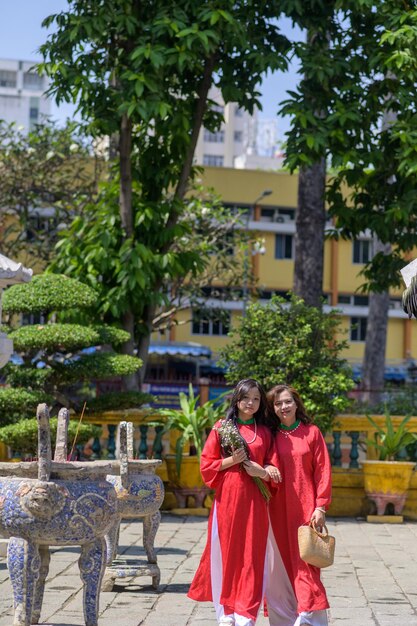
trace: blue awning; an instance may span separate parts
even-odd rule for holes
[[[151,342],[149,350],[149,354],[177,356],[203,357],[210,358],[211,356],[211,349],[198,343],[190,342]]]
[[[384,380],[394,382],[405,382],[408,378],[408,373],[406,367],[400,366],[385,366],[384,373]],[[357,364],[352,366],[352,371],[353,377],[355,381],[360,381],[362,376],[362,366]]]

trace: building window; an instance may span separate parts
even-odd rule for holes
[[[243,132],[241,131],[234,131],[234,141],[236,142],[240,142],[240,144],[243,140]]]
[[[353,243],[353,263],[358,264],[362,264],[367,263],[371,260],[372,252],[371,248],[373,243],[369,240],[355,240]]]
[[[243,109],[239,108],[239,107],[237,104],[235,107],[235,117],[243,117],[243,113],[244,113]]]
[[[369,306],[369,297],[362,295],[358,295],[338,294],[338,304],[345,304],[349,305],[365,307]]]
[[[1,70],[0,71],[0,87],[8,87],[15,88],[17,85],[17,74],[15,71]]]
[[[43,79],[44,78],[33,72],[25,72],[23,76],[23,87],[28,90],[35,91],[42,90],[43,86]]]
[[[209,311],[207,309],[199,311],[193,311],[192,324],[192,333],[196,335],[226,336],[230,329],[230,313],[226,311],[222,311],[213,309]]]
[[[294,249],[293,251],[294,243],[294,239],[293,235],[283,234],[277,234],[275,237],[275,259],[294,259]]]
[[[338,304],[351,304],[351,296],[346,294],[339,294],[338,297]]]
[[[359,317],[351,317],[350,336],[350,340],[353,342],[364,342],[366,337],[367,322],[367,318]]]
[[[30,99],[29,112],[29,116],[30,126],[33,127],[39,120],[39,113],[40,99],[36,97],[31,97]]]
[[[353,302],[354,306],[369,306],[369,297],[367,296],[354,296],[353,298]]]
[[[204,141],[211,143],[224,143],[224,138],[225,134],[224,130],[216,131],[217,132],[212,132],[206,129],[204,131]]]
[[[224,162],[224,157],[221,155],[214,155],[204,154],[203,157],[203,165],[209,166],[213,166],[222,167]]]

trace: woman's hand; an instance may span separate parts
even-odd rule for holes
[[[278,483],[282,482],[282,476],[280,470],[274,466],[270,465],[265,467],[266,472],[270,475],[269,476],[273,482]]]
[[[322,532],[326,520],[325,517],[325,512],[320,509],[316,508],[313,513],[311,517],[311,522],[313,522],[319,532]]]
[[[222,471],[230,468],[236,465],[241,464],[247,459],[247,455],[245,450],[243,447],[237,449],[233,451],[232,455],[223,459],[221,465],[220,470]]]
[[[251,476],[255,477],[259,477],[263,479],[268,479],[269,475],[265,469],[265,468],[253,461],[247,460],[243,464],[245,471]]]
[[[238,448],[237,450],[234,450],[231,458],[233,459],[232,465],[234,465],[242,463],[247,459],[247,455],[245,450],[242,446],[242,448]]]

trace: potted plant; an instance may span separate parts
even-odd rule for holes
[[[200,395],[194,395],[193,387],[190,383],[188,394],[179,392],[180,409],[171,408],[161,409],[157,412],[164,420],[157,423],[164,425],[164,432],[177,432],[177,437],[175,443],[175,454],[165,456],[169,481],[172,485],[180,508],[184,508],[188,495],[193,495],[197,507],[201,506],[209,490],[205,486],[201,478],[199,466],[201,454],[207,434],[216,421],[225,415],[225,404],[219,401],[224,395],[199,405]],[[189,448],[189,455],[184,454],[186,448]]]
[[[385,417],[385,422],[382,426],[369,416],[366,417],[375,430],[375,438],[367,440],[367,445],[376,449],[379,458],[375,460],[367,460],[363,461],[365,491],[368,497],[375,502],[378,515],[384,515],[387,504],[391,503],[394,507],[395,514],[400,516],[404,506],[415,463],[399,458],[405,447],[417,440],[417,435],[410,432],[407,424],[412,416],[405,416],[397,427],[394,426],[391,416],[387,413]]]

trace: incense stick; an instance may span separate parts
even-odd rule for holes
[[[80,419],[78,423],[77,428],[74,439],[71,451],[69,456],[69,460],[71,461],[73,452],[76,444],[77,439],[80,426],[82,421],[86,406],[86,402],[85,400],[81,414]]]

